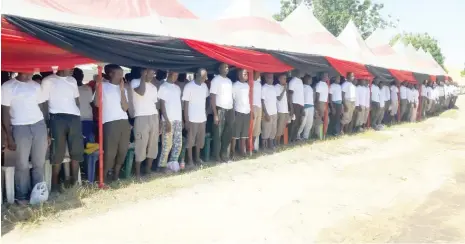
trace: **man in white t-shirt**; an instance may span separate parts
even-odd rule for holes
[[[15,197],[20,205],[28,203],[31,186],[33,187],[38,183],[45,181],[44,178],[46,153],[48,145],[47,140],[47,128],[41,108],[43,101],[40,85],[31,79],[33,74],[27,73],[18,73],[17,77],[6,82],[1,88],[2,122],[2,126],[5,130],[5,133],[8,149],[16,152],[15,173],[15,185],[16,193]],[[33,166],[31,172],[29,166],[29,157]],[[32,186],[30,180],[32,175]]]
[[[111,179],[118,180],[120,171],[125,159],[128,150],[131,130],[127,113],[129,107],[127,91],[125,87],[123,69],[119,66],[115,64],[109,64],[104,67],[104,69],[106,76],[106,80],[97,80],[97,86],[102,86],[102,107],[103,139],[104,161],[104,180]],[[94,100],[94,105],[98,107],[99,96],[98,89],[96,89]],[[110,178],[109,172],[112,172],[112,177]]]
[[[133,94],[132,99],[134,111],[134,142],[135,146],[134,150],[135,154],[135,170],[136,178],[140,179],[141,175],[141,163],[146,160],[145,170],[147,175],[152,172],[152,165],[154,160],[158,154],[159,128],[159,116],[157,108],[158,96],[158,91],[155,85],[151,82],[155,74],[155,70],[147,68],[136,69],[140,72],[140,79],[133,79],[130,83],[131,89]]]
[[[368,124],[368,118],[370,113],[371,97],[370,88],[369,86],[370,82],[369,80],[365,80],[364,86],[365,98],[364,116],[365,116],[363,120],[363,127],[366,128]]]
[[[440,81],[439,84],[438,88],[439,100],[440,110],[442,111],[446,109],[446,105],[445,104],[446,100],[446,96],[445,91],[444,81]]]
[[[234,128],[235,114],[233,108],[233,100],[232,81],[226,76],[229,72],[229,66],[223,62],[219,67],[219,74],[212,79],[210,86],[210,103],[213,114],[213,121],[214,123],[212,131],[213,147],[212,153],[214,160],[219,161],[226,162],[229,160],[228,149],[232,138],[233,128]]]
[[[264,76],[266,83],[262,87],[261,97],[262,103],[262,110],[263,114],[261,135],[263,148],[269,150],[273,147],[273,140],[275,139],[277,130],[277,122],[278,118],[277,113],[277,97],[282,95],[281,94],[277,94],[276,89],[273,85],[274,78],[272,73],[266,73]]]
[[[384,81],[382,85],[381,92],[383,93],[383,97],[385,102],[384,107],[384,113],[382,121],[382,124],[387,124],[390,120],[390,107],[391,103],[390,84],[392,82],[387,81]]]
[[[414,103],[414,98],[413,93],[414,87],[412,83],[409,83],[407,86],[407,99],[408,103],[406,115],[406,121],[410,123],[412,115]]]
[[[429,81],[427,86],[426,87],[427,104],[427,106],[426,111],[427,115],[432,115],[434,111],[435,102],[433,86],[433,82],[431,81]]]
[[[426,114],[428,106],[427,88],[427,86],[428,80],[424,80],[421,85],[420,88],[420,102],[421,110],[420,114],[421,118],[422,119],[426,118]]]
[[[235,116],[235,122],[231,144],[230,153],[232,158],[234,158],[236,149],[236,141],[239,140],[240,142],[240,156],[245,157],[246,155],[246,142],[249,137],[248,133],[250,125],[250,113],[251,111],[249,99],[249,94],[250,88],[248,84],[248,74],[247,70],[243,69],[238,69],[237,72],[238,81],[233,84],[233,96]]]
[[[200,150],[204,147],[207,116],[206,113],[206,100],[209,95],[209,91],[205,82],[207,79],[207,71],[202,68],[197,71],[195,80],[186,84],[184,88],[182,99],[184,103],[184,116],[186,123],[186,128],[188,133],[187,138],[187,146],[188,168],[192,168],[194,166],[193,151],[194,146],[196,149],[196,157],[195,162],[200,165],[204,162],[200,158]]]
[[[303,79],[304,87],[304,115],[302,123],[299,129],[299,131],[298,136],[304,140],[308,140],[310,137],[311,130],[313,125],[314,115],[314,92],[312,86],[311,88],[312,78],[310,75],[305,75]]]
[[[254,150],[258,152],[259,146],[259,138],[261,131],[262,110],[261,97],[261,87],[262,89],[261,80],[261,76],[260,72],[254,71],[254,76],[253,97],[253,130]]]
[[[181,90],[179,86],[175,84],[175,83],[178,78],[178,73],[169,70],[167,80],[159,87],[158,96],[162,117],[162,124],[161,128],[162,134],[162,148],[158,164],[160,172],[165,173],[176,172],[179,167],[178,159],[181,153],[182,147],[182,113],[181,94]]]
[[[363,80],[359,80],[358,84],[356,87],[356,100],[355,104],[357,113],[356,114],[355,132],[356,131],[360,131],[363,124],[363,121],[365,116],[364,114],[366,109],[365,107],[366,99],[366,95],[364,85],[365,81]]]
[[[281,144],[281,140],[285,132],[285,129],[290,120],[289,109],[290,107],[292,115],[293,105],[289,105],[290,101],[290,97],[288,98],[287,94],[290,92],[286,83],[287,77],[285,73],[278,74],[278,84],[274,85],[275,89],[277,98],[277,111],[278,115],[277,120],[277,126],[275,139],[273,145],[269,145],[273,148]]]
[[[56,74],[50,75],[43,79],[41,86],[44,100],[48,102],[48,106],[45,106],[49,115],[49,125],[51,137],[51,164],[53,165],[52,178],[52,186],[53,190],[60,190],[59,181],[59,174],[61,170],[61,165],[65,157],[67,147],[71,161],[71,178],[66,178],[66,182],[73,184],[77,181],[79,172],[79,163],[83,161],[84,145],[83,146],[82,128],[80,114],[79,91],[76,80],[72,77],[73,69],[67,69],[65,70],[59,70]]]
[[[410,117],[410,122],[416,122],[418,112],[419,104],[419,96],[418,85],[413,85],[412,83],[412,88],[411,95],[412,103]]]
[[[303,81],[301,80],[302,74],[299,70],[293,70],[292,72],[293,78],[289,82],[288,91],[289,89],[289,99],[291,103],[292,109],[290,115],[293,120],[290,126],[289,135],[289,139],[292,143],[297,140],[297,135],[301,124],[304,111],[304,100]]]
[[[379,86],[380,85],[380,81],[376,78],[375,78],[372,85],[371,86],[371,109],[370,113],[371,117],[371,124],[372,128],[377,129],[375,130],[379,129],[380,124],[380,120],[378,123],[378,120],[383,111],[381,109],[381,99],[380,101],[381,94],[381,90]],[[384,106],[384,100],[383,102],[383,108]]]
[[[403,121],[407,121],[408,112],[409,112],[408,93],[408,84],[405,80],[401,85],[399,90],[400,102],[400,119]]]
[[[319,76],[320,81],[316,84],[315,91],[315,119],[314,123],[315,131],[317,135],[320,139],[323,139],[325,134],[326,134],[324,122],[325,118],[327,112],[327,105],[329,93],[329,86],[328,88],[329,77],[327,73],[320,73]],[[326,128],[327,130],[327,125]]]
[[[336,136],[341,135],[341,119],[343,110],[342,99],[342,88],[340,84],[341,76],[336,76],[331,79],[331,84],[329,88],[329,97],[330,117],[330,121],[328,130],[331,135]]]
[[[79,93],[79,101],[81,116],[82,133],[84,138],[84,145],[88,142],[95,142],[95,131],[96,127],[93,118],[93,94],[92,89],[90,86],[83,84],[84,74],[82,70],[78,68],[74,68],[73,75],[77,82]]]
[[[350,128],[351,123],[354,117],[355,111],[356,91],[356,87],[354,83],[356,82],[354,73],[352,72],[348,72],[347,74],[346,81],[342,84],[341,89],[342,87],[342,94],[343,110],[344,108],[343,115],[341,121],[341,123],[343,127],[343,132],[346,133],[350,133],[352,132]]]
[[[393,83],[390,88],[391,94],[391,103],[390,110],[391,108],[390,117],[391,115],[390,122],[393,123],[394,121],[398,121],[397,117],[399,112],[399,88],[398,88],[400,84],[399,81],[397,81]]]

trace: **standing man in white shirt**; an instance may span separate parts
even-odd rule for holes
[[[399,87],[399,81],[394,81],[396,82],[393,82],[390,88],[391,104],[390,109],[391,107],[391,113],[390,111],[391,118],[390,120],[391,124],[396,121],[398,120],[397,117],[400,112],[399,109],[399,90],[398,85]]]
[[[49,103],[44,114],[49,114],[49,125],[51,136],[51,164],[53,164],[52,179],[52,188],[55,190],[60,190],[59,183],[59,174],[61,169],[61,165],[65,156],[66,148],[68,147],[69,154],[71,161],[71,178],[65,180],[72,185],[77,181],[79,170],[79,163],[83,161],[84,146],[83,145],[82,128],[80,114],[79,91],[76,80],[72,77],[73,69],[59,70],[56,74],[50,75],[43,79],[42,84],[43,99]]]
[[[329,128],[330,133],[334,136],[337,136],[341,134],[341,119],[343,110],[342,99],[342,88],[340,84],[340,82],[341,76],[337,76],[333,78],[329,89],[329,101],[330,101],[329,105],[331,113]]]
[[[390,110],[391,100],[390,87],[390,83],[389,81],[385,81],[382,85],[381,92],[383,93],[383,97],[385,102],[384,107],[384,112],[381,124],[387,124],[390,120]]]
[[[407,86],[407,96],[408,104],[407,108],[406,121],[409,122],[411,121],[412,114],[414,107],[413,109],[414,102],[414,98],[413,93],[414,87],[412,83],[409,83]]]
[[[232,81],[226,76],[229,72],[229,66],[223,62],[219,67],[219,74],[212,79],[210,86],[210,102],[213,113],[214,123],[212,131],[213,141],[213,158],[217,161],[227,162],[229,160],[228,149],[232,138],[233,128],[234,130],[235,114],[233,108]]]
[[[248,138],[248,134],[250,125],[250,113],[251,111],[249,99],[249,94],[250,88],[247,82],[248,80],[248,74],[247,70],[243,69],[238,69],[237,72],[238,81],[233,84],[233,96],[235,115],[235,122],[231,144],[230,153],[232,158],[235,158],[236,145],[236,141],[239,140],[240,142],[240,156],[245,157],[246,155],[246,142]]]
[[[140,79],[134,79],[130,82],[131,90],[133,90],[134,123],[135,161],[135,170],[136,178],[140,179],[141,175],[141,163],[146,159],[145,173],[149,175],[152,171],[152,165],[154,160],[158,154],[159,128],[159,116],[157,108],[158,96],[158,92],[156,86],[151,83],[155,74],[155,70],[148,68],[140,68]]]
[[[259,138],[261,131],[262,110],[261,93],[262,88],[261,81],[261,76],[260,72],[255,71],[254,74],[253,100],[253,133],[254,151],[258,151],[259,149]]]
[[[182,100],[184,103],[184,117],[186,122],[187,136],[187,146],[188,168],[192,168],[194,166],[193,151],[194,146],[196,149],[195,157],[196,156],[195,162],[200,165],[204,162],[200,158],[200,150],[204,147],[206,128],[207,115],[206,114],[206,100],[209,95],[209,91],[205,82],[207,79],[207,71],[202,68],[197,71],[194,81],[190,82],[185,85]]]
[[[324,130],[325,126],[324,123],[326,123],[325,119],[325,115],[327,111],[327,105],[329,93],[329,88],[327,82],[329,78],[328,73],[319,73],[319,77],[320,81],[317,84],[315,88],[316,95],[315,100],[315,105],[316,109],[314,126],[316,127],[315,130],[319,139],[324,139],[324,135],[327,133]]]
[[[426,86],[427,100],[427,107],[426,112],[428,116],[432,115],[434,110],[434,106],[435,101],[434,94],[433,85],[432,81],[429,81],[427,87]]]
[[[376,78],[375,78],[371,87],[371,113],[370,111],[371,117],[371,127],[377,130],[379,127],[378,120],[380,113],[381,108],[380,93],[381,92],[379,86],[380,81]],[[383,106],[384,108],[384,103]]]
[[[261,97],[262,103],[262,111],[263,113],[261,135],[263,148],[269,150],[274,146],[273,140],[275,140],[277,129],[277,122],[278,118],[277,111],[277,104],[278,102],[277,97],[282,94],[277,94],[276,89],[273,85],[274,78],[272,73],[266,73],[264,76],[266,83],[262,87]]]
[[[419,104],[419,96],[418,85],[412,85],[412,94],[411,92],[412,100],[412,111],[410,115],[410,122],[416,122],[418,112]]]
[[[445,104],[446,100],[446,96],[445,91],[444,81],[440,81],[439,83],[438,90],[439,99],[440,111],[444,111],[446,107]]]
[[[159,161],[159,172],[166,173],[176,172],[179,167],[178,159],[182,149],[182,113],[181,94],[181,90],[179,86],[175,84],[178,78],[178,72],[169,71],[166,81],[161,85],[158,92],[158,96],[162,117],[162,124],[161,128],[162,134],[162,149]]]
[[[424,80],[421,84],[420,92],[420,96],[421,102],[420,100],[421,108],[421,112],[420,110],[421,115],[421,119],[425,119],[426,117],[426,113],[428,105],[427,88],[427,86],[428,80]]]
[[[368,127],[368,121],[370,112],[371,102],[370,82],[369,80],[365,80],[364,84],[365,100],[364,105],[365,103],[364,112],[364,116],[365,116],[363,120],[363,127],[366,128]]]
[[[97,86],[102,85],[102,108],[104,164],[104,180],[108,181],[110,171],[112,171],[112,180],[118,180],[120,171],[125,159],[128,150],[131,130],[127,113],[129,107],[127,91],[125,87],[123,69],[119,66],[115,64],[109,64],[104,67],[107,80],[97,80]],[[99,95],[96,91],[94,98],[94,105],[98,107]]]
[[[309,140],[314,118],[314,92],[312,86],[311,88],[312,78],[310,75],[305,75],[303,79],[304,87],[304,108],[305,114],[303,118],[302,125],[300,126],[298,136],[305,140]]]
[[[12,151],[16,151],[15,174],[15,197],[20,205],[29,204],[29,196],[31,188],[31,174],[32,176],[32,186],[44,181],[44,168],[48,144],[47,141],[47,130],[42,111],[44,105],[40,85],[31,79],[33,74],[27,73],[18,73],[17,77],[6,82],[1,88],[2,122],[2,126],[5,130],[5,133],[8,149]],[[29,166],[29,158],[31,158],[32,168],[32,175]]]
[[[401,84],[399,93],[400,95],[400,117],[401,121],[407,121],[408,111],[409,110],[408,105],[408,91],[407,82],[405,81]]]
[[[354,85],[355,81],[355,77],[353,72],[348,72],[347,75],[346,80],[342,85],[342,95],[343,111],[343,115],[341,121],[341,122],[343,129],[343,133],[351,133],[349,124],[350,125],[351,124],[353,117],[355,108],[356,94],[356,86]]]
[[[275,89],[277,98],[277,127],[275,139],[274,144],[270,145],[274,150],[274,146],[278,146],[281,144],[281,140],[284,134],[286,126],[290,120],[289,109],[290,107],[292,115],[293,106],[289,104],[291,99],[286,96],[290,92],[286,83],[287,76],[283,73],[278,75],[278,84],[275,85]]]
[[[301,124],[304,111],[304,99],[303,82],[301,79],[302,73],[298,70],[293,70],[292,72],[293,78],[289,82],[289,95],[290,95],[289,99],[292,103],[291,118],[296,118],[292,122],[290,126],[289,137],[290,141],[293,142],[297,140],[298,132]]]
[[[81,119],[82,131],[84,139],[84,143],[91,142],[95,142],[95,130],[96,132],[95,124],[93,120],[93,93],[91,87],[83,84],[84,75],[82,70],[78,68],[74,68],[73,75],[77,82],[79,93],[79,102],[81,115]]]

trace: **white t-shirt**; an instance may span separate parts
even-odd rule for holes
[[[386,99],[385,93],[384,93],[382,88],[381,87],[379,95],[379,99],[380,107],[383,108],[384,108]],[[387,96],[390,97],[390,95]]]
[[[350,82],[347,81],[342,84],[342,92],[346,93],[345,94],[345,99],[349,100],[350,101],[355,102],[356,100],[356,86],[351,82]]]
[[[287,92],[284,92],[284,94],[281,100],[277,100],[277,112],[280,113],[288,113],[289,111],[287,97]],[[275,90],[276,98],[278,98],[282,92],[284,88],[281,84],[276,84],[275,86]]]
[[[365,90],[363,86],[359,85],[357,85],[356,88],[356,99],[355,104],[356,106],[360,106],[364,107],[365,105]]]
[[[386,86],[383,86],[381,90],[383,94],[384,100],[385,101],[389,101],[392,99],[390,98],[391,96],[389,87],[385,85]]]
[[[410,103],[413,102],[414,98],[413,97],[413,90],[411,88],[407,88],[406,91],[408,103],[409,101]]]
[[[407,95],[408,96],[407,92],[408,88],[404,86],[400,86],[400,99],[408,99]]]
[[[249,83],[245,82],[236,81],[233,85],[233,92],[234,108],[236,112],[238,112],[246,114],[250,113],[249,93],[250,89],[248,84]]]
[[[273,85],[265,84],[262,87],[262,93],[261,91],[262,99],[263,101],[264,99],[264,104],[268,115],[273,115],[277,114],[277,95],[279,95],[280,94],[276,94],[276,89]]]
[[[331,94],[332,102],[341,101],[342,101],[342,88],[340,84],[333,83],[332,85],[331,83],[329,90],[329,94]],[[320,100],[321,102],[321,98],[320,96]],[[318,86],[317,87],[318,89]]]
[[[304,98],[303,83],[301,79],[296,77],[294,77],[290,80],[289,85],[289,90],[293,91],[292,98],[292,103],[302,105],[303,107],[304,103]]]
[[[189,122],[198,123],[202,123],[207,120],[206,113],[206,99],[209,95],[208,87],[204,82],[200,85],[194,82],[190,82],[185,85],[182,98],[182,101],[188,101],[188,118]]]
[[[103,91],[102,101],[103,111],[102,109],[103,119],[103,123],[119,120],[127,120],[128,116],[126,112],[121,107],[121,94],[119,85],[115,85],[105,80],[102,84],[102,93]],[[125,99],[127,100],[128,94],[125,88],[125,95],[126,95]]]
[[[309,85],[304,85],[304,99],[305,105],[314,105],[314,103],[313,88]]]
[[[78,86],[79,94],[80,94],[79,99],[81,118],[82,121],[92,121],[93,119],[93,113],[91,105],[93,98],[92,88],[87,85],[83,85],[79,87]]]
[[[160,87],[159,91],[158,92],[158,97],[160,100],[164,100],[165,104],[165,107],[168,118],[170,122],[177,121],[182,121],[182,115],[181,94],[181,90],[179,86],[175,84],[168,82],[164,82]],[[164,115],[162,119],[164,122],[165,120]]]
[[[210,89],[210,93],[216,95],[216,106],[226,109],[232,109],[233,107],[232,85],[232,81],[228,78],[227,77],[225,78],[220,75],[216,75],[212,80],[211,82]]]
[[[255,106],[261,108],[261,87],[262,87],[260,79],[259,79],[255,81],[254,80],[253,95],[253,106]]]
[[[390,89],[391,93],[391,100],[396,101],[398,101],[398,96],[399,90],[397,86],[393,85],[393,87],[392,85]]]
[[[364,102],[365,106],[366,107],[370,107],[371,103],[370,96],[371,95],[370,92],[370,88],[368,86],[364,86],[365,100]]]
[[[437,94],[441,97],[445,96],[445,91],[444,86],[438,86],[438,91],[439,93]]]
[[[65,77],[61,77],[55,74],[50,75],[43,79],[41,86],[42,86],[43,97],[44,101],[48,101],[49,111],[50,113],[55,114],[62,113],[66,114],[70,114],[80,116],[80,111],[75,101],[76,98],[79,98],[79,92],[76,80],[71,76]]]
[[[315,88],[316,93],[319,93],[319,102],[327,102],[328,100],[329,89],[327,83],[323,81],[319,81],[321,82],[318,82]]]
[[[380,90],[378,86],[376,85],[372,85],[371,90],[371,101],[375,102],[380,103]]]
[[[145,86],[146,86],[144,95],[142,96],[133,90],[139,87],[141,80],[139,79],[133,79],[130,84],[133,91],[133,97],[134,115],[135,117],[142,116],[148,116],[158,114],[156,106],[158,99],[158,92],[156,86],[150,82],[146,82]]]
[[[413,101],[417,106],[419,103],[419,91],[417,89],[413,89],[412,91]]]
[[[28,125],[36,123],[44,119],[43,114],[40,109],[39,104],[43,103],[41,88],[39,84],[32,80],[25,82],[21,82],[13,78],[9,81],[5,82],[1,87],[1,105],[10,107],[11,125]]]
[[[431,87],[427,87],[426,90],[427,98],[432,100],[436,99],[434,97],[433,88]]]
[[[423,83],[421,86],[421,96],[423,97],[427,97],[427,88]]]

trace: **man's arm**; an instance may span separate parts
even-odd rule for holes
[[[126,93],[124,88],[120,89],[121,96],[121,100],[120,105],[121,103],[121,107],[125,112],[127,111],[129,107],[128,100],[126,96]]]
[[[212,111],[214,116],[214,120],[216,120],[213,122],[217,123],[217,121],[216,121],[218,117],[216,102],[216,94],[213,94],[213,92],[210,96],[210,102]]]
[[[266,121],[269,121],[269,115],[266,108],[265,104],[265,100],[263,99],[261,99],[262,105],[262,110],[264,114],[264,116]]]
[[[16,146],[14,142],[13,136],[11,128],[11,124],[10,107],[8,106],[3,106],[2,104],[1,109],[1,117],[2,125],[5,131],[7,138],[7,143],[8,149],[12,150],[12,151],[16,150]]]
[[[189,122],[188,112],[189,110],[189,101],[184,101],[184,116],[186,124],[188,122]]]

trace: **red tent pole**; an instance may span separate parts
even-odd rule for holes
[[[254,72],[253,70],[249,70],[248,78],[249,86],[249,96],[250,112],[251,110],[250,117],[249,129],[248,138],[249,136],[248,141],[249,153],[252,154],[253,150],[253,144],[254,146],[253,139],[253,124],[254,122],[252,114],[253,114],[253,101],[254,81]]]
[[[104,173],[103,160],[104,156],[103,145],[103,105],[102,107],[103,99],[103,95],[102,86],[101,82],[96,84],[97,86],[97,91],[99,96],[98,105],[98,119],[99,147],[99,188],[103,188],[104,186]],[[98,80],[102,82],[102,67],[100,64],[98,67]]]

